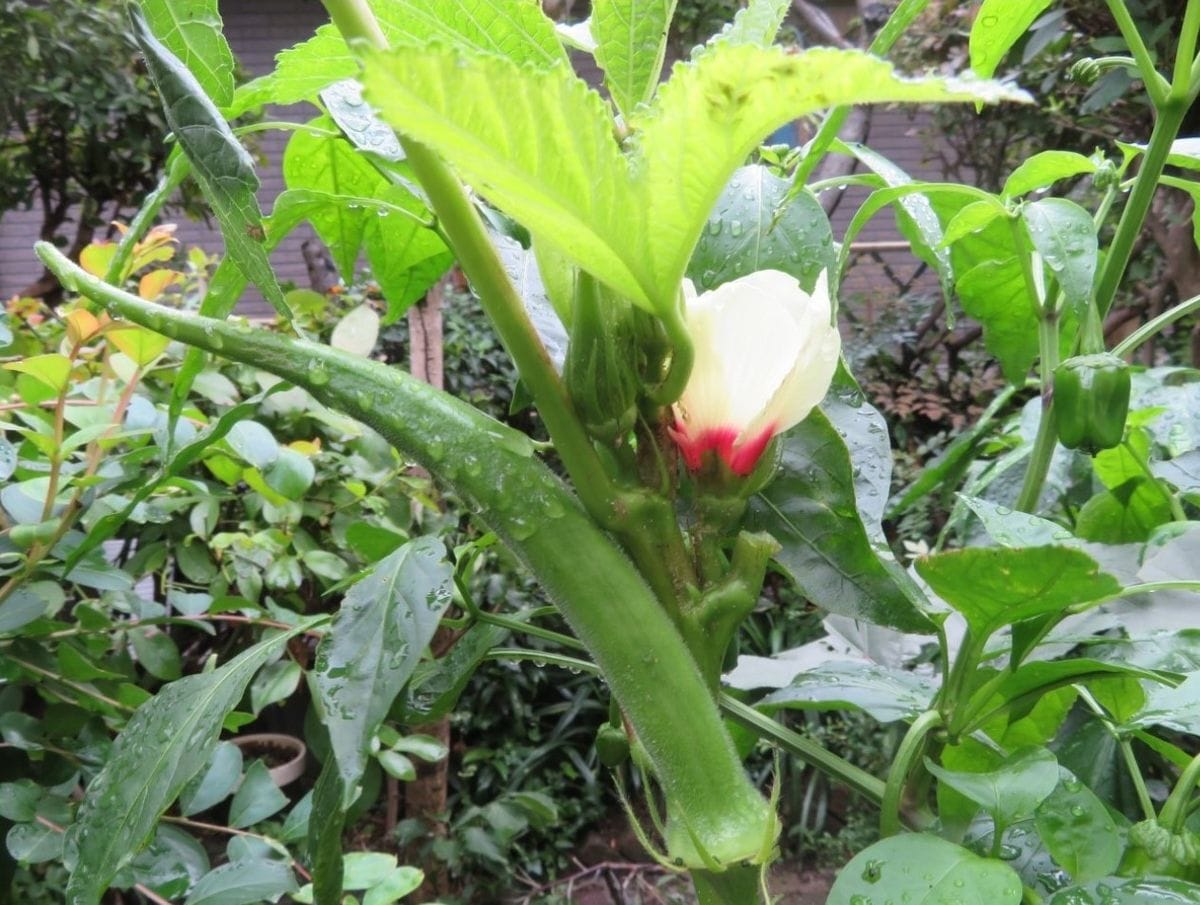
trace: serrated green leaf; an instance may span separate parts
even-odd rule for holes
[[[162,101],[167,121],[188,159],[221,228],[227,254],[233,258],[239,270],[261,290],[264,296],[285,320],[290,320],[291,314],[271,267],[263,242],[265,234],[256,194],[260,184],[255,172],[252,158],[233,134],[228,124],[191,73],[152,33],[134,6],[130,12],[134,32]]]
[[[702,47],[693,52],[693,57],[705,52],[716,46],[725,45],[735,46],[744,44],[767,47],[772,44],[791,6],[790,0],[750,0],[747,4],[737,11],[732,21]]]
[[[986,78],[991,77],[1009,51],[1025,33],[1041,13],[1050,6],[1052,0],[984,0],[974,21],[969,38],[969,50],[971,67],[977,75]]]
[[[372,0],[368,3],[390,45],[422,47],[434,44],[474,55],[495,55],[540,68],[551,68],[567,64],[568,60],[551,22],[537,4],[518,0]],[[321,25],[314,37],[279,54],[275,71],[240,88],[236,108],[240,111],[265,103],[288,104],[311,99],[327,86],[359,74],[358,62],[333,24]]]
[[[968,624],[982,638],[1003,626],[1042,615],[1061,613],[1074,604],[1083,604],[1116,595],[1122,586],[1113,576],[1101,571],[1099,565],[1085,553],[1068,547],[1044,546],[1031,548],[971,548],[925,557],[917,561],[916,569],[935,592],[966,617]]]
[[[226,107],[232,102],[234,90],[234,57],[222,32],[222,23],[217,0],[138,0],[150,28],[157,37],[191,72],[204,91],[218,107]]]
[[[76,864],[66,891],[67,905],[97,905],[101,895],[121,867],[150,839],[159,818],[188,782],[209,761],[225,716],[237,705],[254,673],[292,637],[315,624],[313,619],[293,629],[261,641],[226,664],[210,672],[187,677],[166,686],[136,712],[117,739],[105,767],[91,783],[67,840]]]
[[[596,42],[594,56],[605,74],[605,83],[617,107],[628,116],[642,103],[649,99],[658,83],[665,54],[668,32],[676,0],[594,0],[590,19],[592,35]]]
[[[886,891],[888,897],[914,905],[1018,905],[1022,898],[1022,879],[1004,862],[982,858],[966,849],[935,836],[923,834],[904,834],[885,839],[861,851],[842,869],[829,894],[826,905],[861,905],[881,900],[880,891]]]
[[[708,291],[724,283],[760,270],[772,269],[788,273],[796,278],[806,292],[812,292],[821,273],[833,269],[836,264],[831,226],[823,208],[813,195],[806,191],[798,193],[779,211],[790,190],[790,184],[760,164],[739,169],[722,192],[689,263],[688,276],[700,291]]]

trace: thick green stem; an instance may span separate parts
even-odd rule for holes
[[[718,873],[694,870],[691,874],[695,887],[698,905],[758,905],[763,902],[761,894],[761,869],[753,867],[739,867]]]
[[[1184,770],[1159,814],[1159,823],[1177,836],[1184,831],[1184,823],[1190,810],[1189,806],[1200,780],[1200,755],[1196,755]]]
[[[1032,452],[1016,507],[1019,511],[1032,513],[1036,511],[1057,441],[1057,433],[1054,420],[1053,375],[1058,363],[1058,315],[1055,304],[1041,302],[1037,297],[1031,273],[1031,266],[1027,256],[1023,264],[1030,293],[1035,293],[1033,301],[1039,312],[1039,368],[1042,406]]]
[[[1148,146],[1134,185],[1121,217],[1097,284],[1096,300],[1100,316],[1104,317],[1111,308],[1156,191],[1172,145],[1177,136],[1188,109],[1186,99],[1178,100],[1172,99],[1159,108]]]
[[[1196,295],[1154,318],[1139,328],[1116,346],[1113,350],[1114,354],[1123,357],[1130,354],[1144,343],[1173,323],[1200,309],[1200,295]]]
[[[405,155],[462,267],[536,403],[537,408],[586,509],[605,527],[614,527],[617,517],[613,485],[572,405],[565,388],[547,354],[468,195],[450,169],[428,148],[401,135],[400,139]],[[349,43],[362,42],[377,50],[387,50],[387,41],[365,0],[323,0],[332,20]]]
[[[106,275],[106,281],[115,284],[121,283],[126,277],[126,270],[136,245],[144,236],[165,204],[191,172],[191,163],[177,146],[168,157],[166,172],[154,190],[148,195],[119,243]]]
[[[1180,32],[1180,38],[1176,51],[1176,57],[1171,92],[1173,96],[1184,97],[1192,86],[1192,68],[1196,61],[1197,42],[1200,37],[1200,0],[1189,0]]]
[[[881,836],[886,837],[899,833],[903,827],[902,810],[903,799],[909,777],[925,749],[926,739],[930,732],[942,725],[942,717],[939,711],[931,710],[922,714],[915,720],[902,740],[895,757],[886,783],[881,812],[880,827]]]
[[[402,371],[325,346],[152,305],[90,276],[47,243],[38,243],[37,253],[68,289],[82,293],[115,314],[173,338],[273,373],[309,391],[318,400],[371,426],[397,448],[452,487],[525,562],[596,661],[654,765],[659,782],[705,850],[724,865],[755,858],[775,823],[770,807],[748,779],[706,685],[683,640],[628,559],[584,512],[568,489],[535,455],[530,439]]]

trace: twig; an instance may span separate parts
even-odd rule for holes
[[[196,821],[189,818],[163,815],[160,820],[167,822],[191,828],[230,835],[254,838],[270,843],[278,844],[276,840],[259,833],[218,824]],[[291,865],[307,883],[312,881],[312,876],[296,859],[290,859]]]

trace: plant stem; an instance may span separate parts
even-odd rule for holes
[[[720,873],[707,871],[693,871],[691,874],[695,888],[698,905],[758,905],[762,904],[760,877],[760,868],[742,866],[729,869]]]
[[[1148,93],[1155,107],[1160,107],[1166,102],[1171,86],[1155,66],[1150,53],[1138,29],[1123,0],[1105,0],[1132,54]]]
[[[1144,343],[1173,323],[1200,309],[1200,294],[1189,299],[1160,314],[1140,327],[1112,349],[1114,354],[1122,357],[1130,354]]]
[[[1144,158],[1120,220],[1097,284],[1096,298],[1099,314],[1103,318],[1111,308],[1121,281],[1132,255],[1133,248],[1143,226],[1171,148],[1188,110],[1186,99],[1178,100],[1171,98],[1157,108],[1157,115]],[[1121,0],[1110,0],[1111,5]]]
[[[159,184],[146,198],[118,245],[105,277],[106,282],[118,285],[127,277],[126,271],[136,245],[145,234],[169,198],[191,172],[191,164],[186,155],[176,146],[168,156],[167,169]]]
[[[753,731],[761,737],[773,741],[780,747],[876,804],[882,803],[886,785],[876,777],[829,751],[817,743],[798,734],[750,706],[723,692],[718,699],[722,711],[736,722]]]
[[[1200,0],[1189,0],[1186,9],[1180,33],[1180,39],[1177,46],[1173,80],[1171,87],[1172,96],[1185,96],[1191,87],[1192,78],[1192,68],[1195,61],[1198,37],[1200,37]]]
[[[1159,823],[1170,830],[1176,836],[1182,833],[1193,793],[1200,782],[1200,754],[1197,754],[1191,761],[1181,774],[1158,817]]]
[[[881,806],[880,833],[885,838],[899,833],[902,828],[901,810],[904,792],[910,775],[924,751],[926,739],[929,733],[942,725],[942,714],[936,710],[929,710],[919,716],[912,724],[900,744],[889,773]]]

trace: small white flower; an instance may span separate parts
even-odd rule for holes
[[[736,475],[750,474],[770,439],[802,421],[826,395],[840,354],[840,336],[832,322],[827,276],[823,271],[811,295],[805,293],[795,278],[779,271],[765,270],[731,281],[697,297],[691,283],[685,283],[687,325],[694,347],[694,363],[688,384],[674,407],[675,423],[672,433],[689,468],[698,470],[707,451],[714,451]]]

